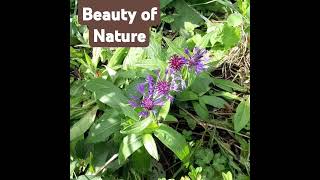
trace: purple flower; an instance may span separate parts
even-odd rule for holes
[[[149,114],[151,112],[155,114],[156,112],[155,107],[158,106],[162,106],[163,104],[163,99],[160,97],[156,97],[155,94],[155,89],[154,80],[152,76],[148,75],[146,78],[146,82],[138,84],[137,86],[137,90],[141,95],[142,93],[142,98],[139,98],[135,96],[132,96],[128,103],[134,108],[142,108],[143,110],[139,113],[140,117],[147,117]],[[147,91],[144,90],[147,88]]]
[[[175,55],[173,55],[170,59],[169,64],[170,68],[174,71],[180,71],[183,66],[184,65],[185,65],[187,61],[186,61],[184,57],[179,56]]]
[[[207,69],[208,67],[208,66],[204,64],[209,61],[209,54],[207,50],[206,49],[202,49],[195,47],[193,50],[193,55],[191,55],[188,49],[185,49],[185,53],[189,56],[187,64],[190,69],[193,70],[198,74],[203,71]]]
[[[157,84],[156,88],[159,94],[161,95],[165,95],[169,93],[170,89],[170,83],[164,80],[162,82],[161,80],[157,82]]]
[[[155,95],[163,98],[164,96],[165,100],[170,100],[170,102],[173,102],[173,96],[169,93],[172,92],[177,92],[182,90],[186,88],[185,82],[182,78],[182,76],[180,72],[176,71],[174,71],[170,68],[168,68],[165,73],[165,75],[162,79],[160,76],[160,73],[158,73],[158,78],[156,86],[156,90]]]

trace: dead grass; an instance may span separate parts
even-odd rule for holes
[[[244,32],[244,34],[240,43],[235,47],[231,49],[229,53],[222,61],[221,69],[222,73],[222,78],[230,80],[248,88],[249,90],[250,86],[250,51],[248,47],[249,42],[249,38]]]

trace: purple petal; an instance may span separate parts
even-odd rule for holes
[[[139,113],[140,118],[141,117],[146,117],[144,118],[148,117],[149,113],[148,111],[143,111]]]
[[[195,71],[197,75],[198,74],[202,72],[205,68],[204,64],[202,62],[198,62],[195,67]]]
[[[154,80],[152,76],[151,75],[147,75],[147,77],[146,77],[149,87],[148,97],[151,97],[153,95],[154,89]]]
[[[190,52],[186,47],[184,50],[184,52],[190,57],[191,57]]]
[[[173,96],[169,95],[167,97],[168,101],[169,99],[171,103],[173,102],[174,98]]]
[[[163,106],[164,104],[164,102],[160,99],[156,100],[154,103],[154,105],[159,106]]]
[[[134,108],[140,107],[139,106],[139,105],[136,101],[132,100],[129,100],[128,102],[130,105],[131,106]]]
[[[170,90],[174,91],[178,91],[179,85],[174,81],[172,81],[170,88]]]
[[[143,95],[144,93],[144,83],[139,83],[137,86],[137,90],[139,93]]]
[[[131,96],[131,99],[133,99],[137,101],[140,99],[139,97],[135,96]]]

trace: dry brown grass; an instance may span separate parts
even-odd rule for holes
[[[231,49],[229,53],[222,61],[223,62],[221,66],[220,65],[222,76],[222,78],[230,80],[248,88],[249,90],[250,86],[250,50],[248,46],[249,42],[249,38],[244,32],[244,34],[240,43],[235,47]]]

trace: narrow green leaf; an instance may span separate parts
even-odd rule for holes
[[[193,101],[192,103],[193,107],[196,112],[198,116],[204,120],[207,120],[209,116],[209,113],[207,108],[204,108],[205,106],[204,107],[202,106],[197,102]]]
[[[234,116],[234,128],[236,132],[238,132],[246,126],[250,119],[250,98],[246,99],[248,100],[243,100],[238,106],[236,110],[236,112]]]
[[[93,47],[92,53],[93,55],[92,59],[92,63],[95,69],[96,68],[97,68],[100,58],[100,56],[102,48],[100,47]]]
[[[121,134],[134,134],[132,133],[136,134],[141,132],[146,128],[147,128],[149,124],[153,121],[154,118],[153,115],[151,115],[145,119],[141,121],[136,122],[132,125],[127,127],[119,132],[123,133]]]
[[[168,123],[173,122],[178,122],[178,120],[176,119],[177,118],[172,115],[169,114],[165,117],[167,118],[163,121]]]
[[[180,110],[179,112],[187,122],[188,125],[191,130],[194,130],[196,127],[197,122],[186,113],[184,111]]]
[[[84,52],[85,56],[85,61],[86,59],[87,65],[90,65],[88,66],[93,67],[94,66],[92,62],[92,60],[88,54]]]
[[[184,56],[185,54],[183,50],[175,45],[171,40],[165,37],[163,37],[169,47],[170,48],[177,54]]]
[[[119,153],[119,160],[120,162],[124,162],[129,156],[141,147],[143,146],[142,137],[135,134],[130,134],[123,138],[123,140],[120,146]]]
[[[201,101],[206,104],[210,105],[217,108],[224,108],[226,104],[227,105],[228,104],[225,100],[221,98],[216,96],[211,96],[205,95],[201,97],[200,96]]]
[[[168,5],[169,3],[173,1],[174,0],[160,0],[160,8],[162,8]]]
[[[126,56],[126,55],[129,50],[129,48],[119,47],[121,48],[117,48],[113,54],[113,55],[109,61],[108,62],[108,66],[110,67],[114,67],[118,65],[121,65],[123,61]]]
[[[71,141],[76,138],[80,136],[86,132],[90,127],[94,121],[96,116],[96,111],[97,113],[98,107],[96,106],[86,114],[85,115],[85,116],[75,123],[70,130],[70,141]]]
[[[144,134],[143,137],[143,143],[145,148],[151,156],[157,160],[159,160],[159,158],[156,144],[151,134]]]
[[[102,178],[97,176],[91,175],[83,175],[79,176],[76,180],[102,180]]]
[[[76,160],[71,162],[70,163],[70,176],[72,177],[75,169],[78,162]]]
[[[155,130],[154,135],[165,145],[172,151],[175,153],[180,160],[185,161],[186,161],[190,153],[189,147],[184,137],[179,133],[175,130],[168,126],[164,124],[160,124],[159,127],[159,129]]]
[[[237,100],[241,101],[241,98],[238,96],[229,92],[219,91],[221,92],[217,92],[212,95],[216,96],[220,96],[226,99],[233,100]]]
[[[123,70],[127,70],[131,68],[131,66],[133,66],[139,62],[144,61],[146,58],[146,50],[145,48],[137,47],[131,47],[127,55],[123,61]]]
[[[236,91],[245,92],[246,90],[245,88],[229,80],[221,79],[219,79],[213,78],[213,83],[217,86],[223,89],[224,89],[223,86],[226,87],[230,88]]]
[[[182,92],[177,96],[176,100],[177,99],[179,101],[187,101],[194,100],[198,100],[198,95],[191,91],[187,90],[186,90]]]
[[[102,79],[100,78],[96,78],[98,79],[94,79],[87,82],[86,87],[89,90],[95,93],[96,94],[96,98],[100,100],[102,102],[110,106],[115,107],[115,106],[118,107],[120,103],[124,103],[125,105],[128,101],[128,98],[125,97],[120,89],[116,87],[113,83],[107,80]]]
[[[128,104],[119,103],[120,107],[125,115],[126,116],[136,121],[140,120],[139,119],[139,116],[137,112]]]
[[[152,159],[150,155],[148,153],[145,148],[142,147],[133,153],[130,159],[129,165],[132,167],[131,170],[133,169],[135,170],[139,170],[139,175],[146,176],[148,172],[150,172],[151,167],[151,163]],[[138,180],[143,180],[141,179],[135,179]]]
[[[211,35],[212,37],[215,33],[216,32],[211,32],[206,34],[201,38],[201,42],[200,40],[196,45],[198,47],[202,48],[206,48],[208,44],[210,41]]]
[[[163,106],[161,108],[159,112],[159,117],[162,117],[160,118],[166,119],[166,117],[170,109],[170,104],[171,104],[170,100],[167,100]]]
[[[209,89],[210,91],[210,85],[212,82],[212,78],[206,73],[202,73],[200,74],[199,74],[193,82],[190,87],[192,91],[198,94],[198,95],[202,95],[206,93]]]
[[[110,110],[109,112],[105,112],[96,122],[90,129],[89,134],[86,140],[87,143],[95,143],[104,141],[111,135],[116,132],[120,130],[120,127],[121,121],[119,117],[119,113],[118,112],[114,110]]]
[[[190,23],[199,25],[200,23],[204,21],[200,15],[200,13],[192,7],[189,5],[183,0],[175,0],[172,4],[176,10],[177,12],[177,13],[174,18],[175,20],[171,25],[171,26],[174,30],[178,30],[178,31],[182,28],[184,28],[184,23],[186,22],[190,22]]]
[[[232,175],[230,171],[229,171],[226,173],[222,172],[222,174],[223,180],[232,180]]]

